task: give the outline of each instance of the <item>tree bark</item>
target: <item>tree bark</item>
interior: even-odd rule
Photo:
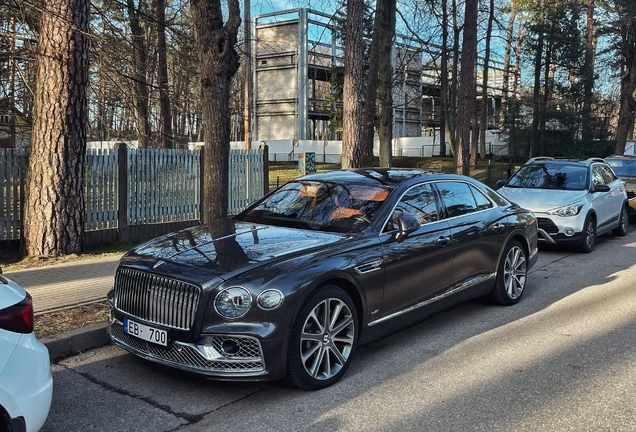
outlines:
[[[441,0],[442,10],[442,35],[440,83],[440,91],[441,95],[440,100],[440,153],[439,151],[440,158],[446,156],[446,128],[448,113],[448,61],[449,57],[448,52],[448,23],[447,0]]]
[[[591,142],[593,138],[592,106],[594,79],[594,64],[595,54],[594,31],[594,12],[595,0],[587,0],[586,8],[587,12],[586,28],[585,51],[583,70],[583,83],[584,89],[582,115],[582,138],[584,142]]]
[[[513,37],[514,24],[516,19],[516,7],[515,0],[510,0],[510,13],[506,33],[506,37],[504,53],[503,78],[502,118],[504,125],[508,123],[509,99],[510,101],[509,91],[510,69],[510,62]]]
[[[90,2],[86,0],[45,0],[42,14],[39,39],[37,81],[38,85],[36,89],[32,143],[25,187],[24,230],[23,253],[35,256],[54,256],[81,253],[83,249],[85,220],[84,167],[86,147],[88,65],[88,43]]]
[[[379,104],[378,108],[378,131],[380,143],[379,148],[379,167],[392,167],[392,144],[393,122],[392,74],[392,46],[395,33],[396,17],[396,0],[387,0],[385,9],[377,11],[376,19],[381,19],[381,25],[382,29],[380,39],[379,72],[378,95]]]
[[[634,93],[636,90],[636,45],[623,50],[626,55],[625,59],[627,63],[625,71],[621,76],[620,97],[620,105],[617,129],[616,132],[616,141],[615,154],[624,154],[627,140],[632,130],[633,132],[636,113],[636,101],[634,98]]]
[[[488,128],[488,94],[490,50],[492,29],[494,18],[494,0],[490,0],[489,9],[489,15],[487,28],[483,70],[482,91],[481,112],[479,142],[479,152],[481,160],[486,158],[486,144],[485,139],[486,131]]]
[[[220,0],[191,0],[195,36],[200,66],[201,92],[203,108],[203,127],[205,131],[204,174],[204,194],[205,198],[202,213],[202,220],[208,224],[220,223],[228,218],[228,188],[230,125],[230,110],[229,104],[231,81],[239,66],[239,56],[235,49],[239,27],[242,20],[238,0],[228,0],[227,9],[228,22],[223,22],[223,9]]]
[[[362,168],[362,81],[363,37],[364,0],[348,0],[347,5],[345,60],[345,65],[343,95],[343,132],[342,155],[342,169]]]
[[[155,0],[157,23],[157,39],[158,61],[158,80],[160,108],[159,131],[159,136],[158,141],[163,148],[172,148],[174,139],[173,135],[172,120],[168,87],[167,52],[165,30],[165,0]]]
[[[379,54],[380,26],[381,21],[378,18],[378,12],[386,7],[386,0],[376,0],[376,8],[373,33],[369,51],[369,66],[367,74],[367,85],[365,95],[364,119],[363,128],[363,156],[373,156],[374,139],[376,120],[376,110],[378,87],[379,64],[378,59]]]
[[[133,85],[135,93],[134,102],[136,126],[136,132],[139,148],[146,148],[150,146],[150,136],[151,130],[149,118],[149,105],[147,75],[148,63],[148,58],[141,18],[143,16],[140,11],[143,0],[140,0],[139,7],[135,7],[134,0],[127,0],[127,10],[131,32],[131,36],[133,49],[133,56],[134,80]]]
[[[541,79],[542,63],[544,40],[544,28],[543,30],[545,16],[544,9],[543,0],[539,0],[539,16],[540,22],[538,34],[538,41],[535,54],[534,67],[534,84],[532,104],[533,108],[531,132],[531,138],[530,147],[528,153],[528,157],[532,157],[538,148],[539,138],[539,126],[541,114]]]
[[[620,96],[620,105],[618,123],[616,133],[616,142],[615,153],[620,154],[624,154],[627,139],[633,134],[636,111],[636,102],[634,96],[636,89],[636,5],[632,2],[625,1],[621,5],[616,7],[619,16],[616,23],[617,31],[621,38],[620,45],[620,53],[623,57],[624,67],[621,77]]]
[[[477,0],[466,0],[465,7],[465,14],[461,64],[460,77],[460,82],[457,117],[457,151],[455,155],[456,169],[456,173],[469,175],[470,151],[470,127],[472,114],[475,101],[475,89],[474,85],[475,81],[474,72],[476,62],[477,38]]]

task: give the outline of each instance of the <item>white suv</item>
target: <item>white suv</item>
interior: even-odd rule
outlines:
[[[44,425],[51,404],[53,384],[48,350],[36,337],[33,332],[33,308],[31,298],[20,286],[3,276],[0,268],[0,431],[15,431],[36,432]]]
[[[617,177],[610,167],[603,159],[593,158],[583,161],[562,160],[546,157],[538,157],[530,160],[506,181],[500,181],[498,193],[521,206],[534,212],[537,217],[539,228],[539,241],[544,243],[577,245],[582,251],[588,253],[593,250],[597,236],[610,231],[617,235],[623,236],[627,234],[629,220],[628,211],[628,201],[624,182]]]

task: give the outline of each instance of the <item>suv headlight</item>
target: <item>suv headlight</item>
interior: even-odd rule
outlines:
[[[579,214],[584,204],[580,202],[547,211],[546,213],[550,215],[554,215],[566,217],[569,216],[575,216]]]
[[[219,292],[216,297],[214,303],[214,307],[218,314],[226,318],[239,318],[246,314],[250,310],[252,300],[251,295],[245,288],[239,287],[230,287]]]

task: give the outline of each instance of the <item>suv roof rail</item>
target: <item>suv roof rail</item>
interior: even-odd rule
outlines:
[[[530,159],[525,163],[528,164],[535,162],[544,161],[552,161],[556,160],[552,157],[538,156],[540,157],[535,157]]]
[[[588,165],[594,162],[606,163],[604,162],[606,161],[602,158],[594,157],[590,158],[589,157],[586,161],[585,159],[585,164]]]

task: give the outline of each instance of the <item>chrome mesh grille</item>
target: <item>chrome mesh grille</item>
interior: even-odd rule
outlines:
[[[187,283],[135,270],[122,268],[118,270],[115,277],[114,294],[114,304],[115,308],[137,318],[145,321],[180,330],[189,330],[193,325],[200,296],[200,288]]]
[[[238,343],[239,349],[236,354],[226,355],[222,358],[213,360],[205,359],[194,346],[174,343],[167,347],[150,343],[124,333],[122,324],[114,320],[109,327],[109,333],[114,342],[124,348],[129,348],[161,362],[195,369],[205,372],[232,373],[251,372],[259,372],[264,370],[264,365],[260,343],[256,338],[236,336],[212,336],[212,346],[220,351],[222,343],[228,339]]]

